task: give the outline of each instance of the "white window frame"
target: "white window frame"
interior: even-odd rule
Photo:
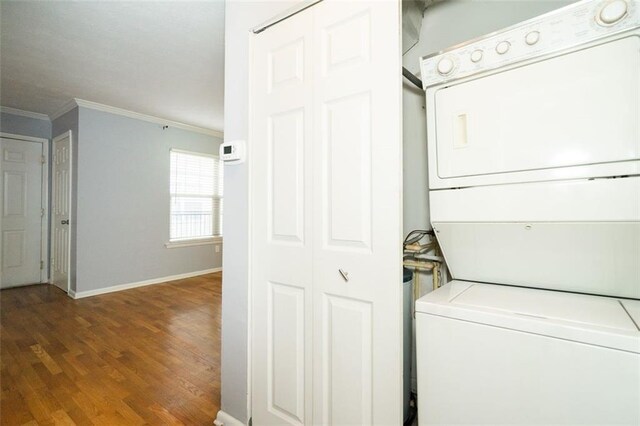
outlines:
[[[195,246],[218,244],[223,242],[223,235],[218,235],[209,237],[205,237],[176,240],[171,240],[170,227],[169,229],[169,241],[165,243],[165,247],[170,249],[175,248]],[[173,148],[169,149],[169,157],[173,151],[174,152],[206,157],[210,157],[219,160],[219,156],[218,155],[199,152]],[[172,198],[171,189],[171,176],[169,176],[169,217],[171,217],[171,202]],[[224,195],[216,198],[222,200],[224,199]],[[221,164],[220,167],[224,167]],[[182,195],[188,195],[187,193]]]

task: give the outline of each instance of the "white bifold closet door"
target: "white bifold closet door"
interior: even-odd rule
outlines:
[[[332,424],[337,425],[402,424],[401,246],[401,100],[400,3],[393,1],[337,1],[325,0],[255,35],[252,40],[251,137],[252,250],[251,259],[252,325],[252,424]]]

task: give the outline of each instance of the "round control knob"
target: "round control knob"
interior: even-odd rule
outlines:
[[[438,72],[442,75],[446,75],[452,72],[453,69],[455,64],[451,58],[446,57],[444,58],[443,58],[438,62],[437,67]]]
[[[532,31],[528,33],[527,33],[525,37],[525,41],[527,45],[533,45],[537,43],[539,41],[540,37],[540,33],[537,31]]]
[[[499,54],[505,54],[510,48],[510,43],[506,41],[501,41],[503,42],[498,43],[495,50]]]
[[[628,3],[624,0],[613,0],[606,4],[600,11],[599,16],[599,20],[606,25],[611,25],[623,18],[626,14],[628,9]]]
[[[483,55],[483,51],[481,50],[476,50],[472,52],[470,58],[472,62],[476,63],[480,61],[482,59]]]

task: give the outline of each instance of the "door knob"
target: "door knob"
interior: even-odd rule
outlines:
[[[61,220],[61,224],[63,225],[67,225],[69,224],[69,220]]]
[[[347,282],[349,281],[348,272],[341,270],[343,269],[338,269],[339,272],[343,279]]]

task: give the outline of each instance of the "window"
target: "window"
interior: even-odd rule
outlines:
[[[175,150],[171,150],[170,155],[170,242],[204,239],[222,236],[223,182],[223,170],[222,163],[216,156]]]

